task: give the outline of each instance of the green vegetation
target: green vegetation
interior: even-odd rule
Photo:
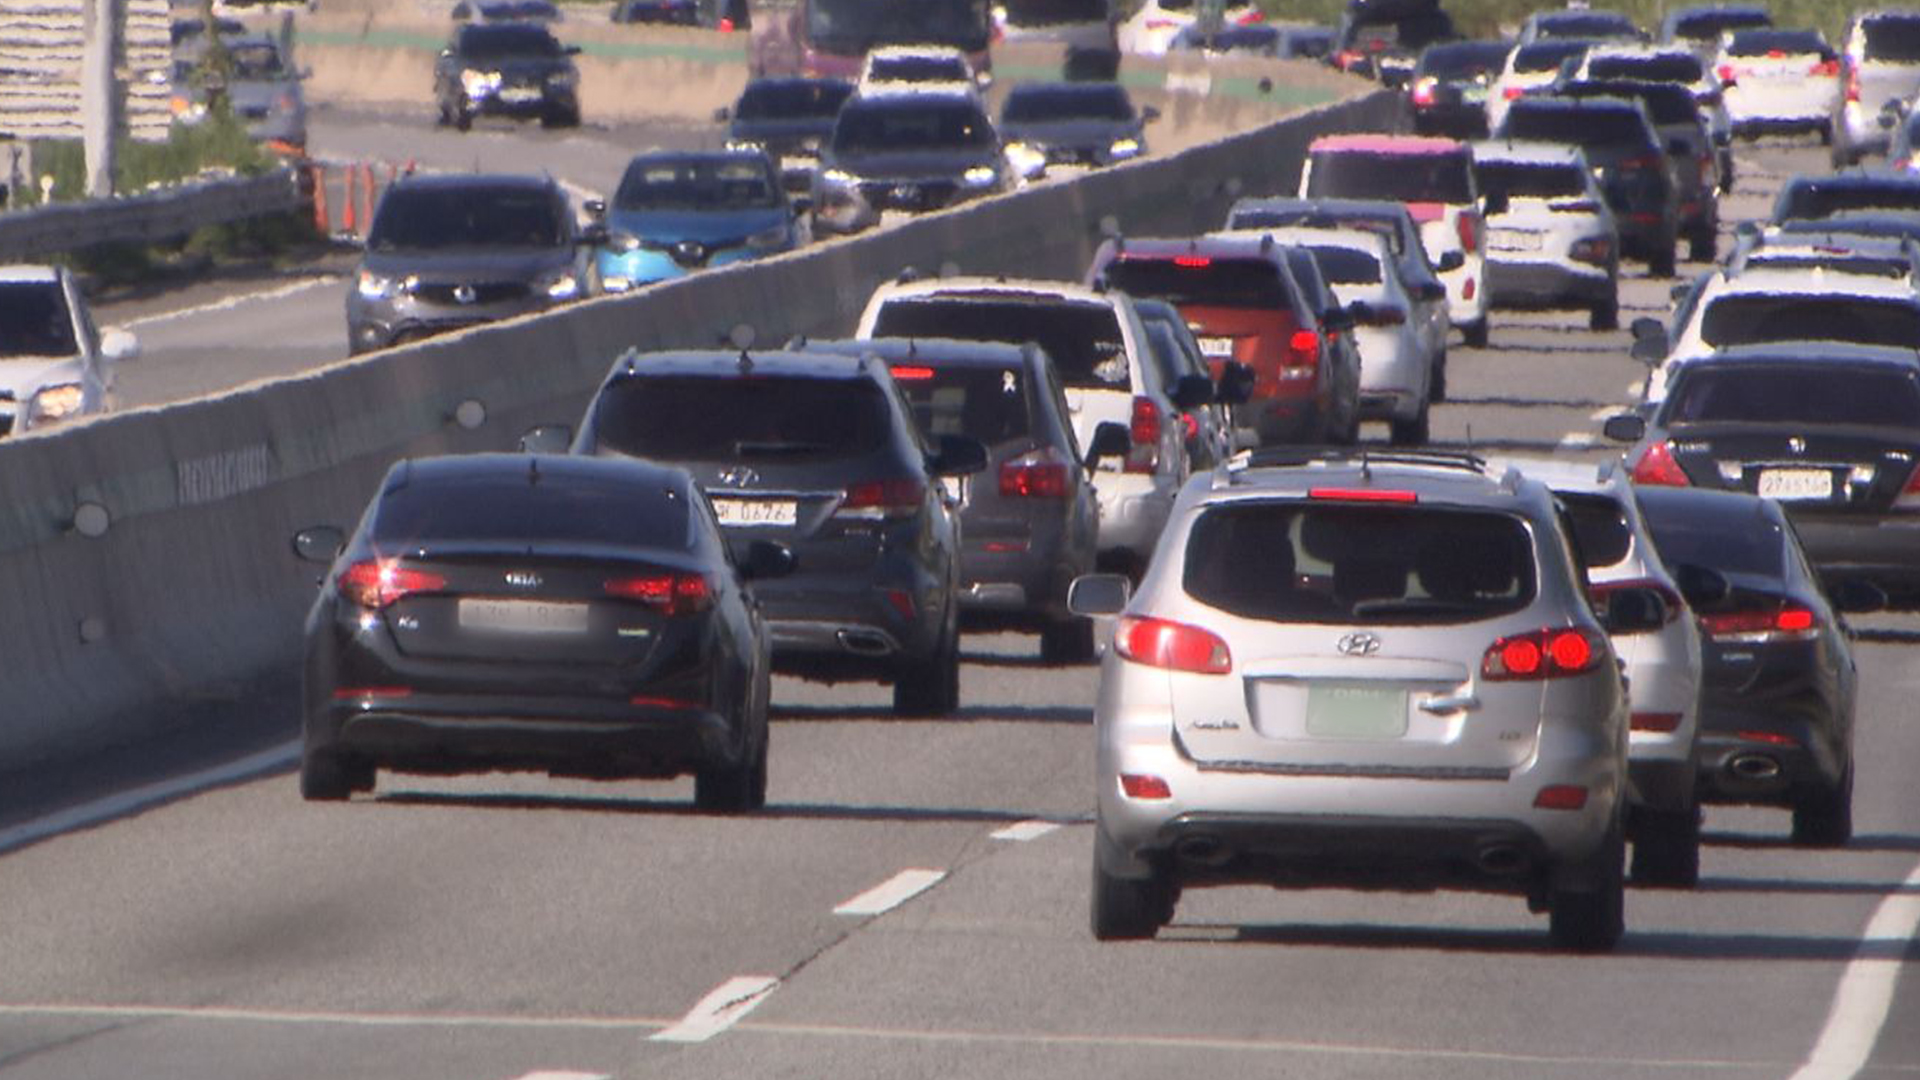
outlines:
[[[276,161],[249,138],[244,126],[223,109],[215,109],[198,125],[175,124],[166,143],[146,143],[122,137],[116,147],[115,191],[130,195],[156,184],[176,183],[199,175],[205,170],[226,168],[241,175],[258,175],[271,169]],[[53,176],[52,201],[68,201],[85,197],[85,160],[79,140],[42,140],[34,142],[30,156],[37,174]],[[17,193],[22,207],[40,203],[39,184],[30,181]]]
[[[1442,6],[1453,18],[1463,35],[1496,37],[1502,27],[1515,28],[1530,12],[1557,8],[1565,5],[1541,0],[1442,0]],[[1887,5],[1881,0],[1759,0],[1772,11],[1777,24],[1786,27],[1818,26],[1835,40],[1852,11]],[[1257,0],[1272,19],[1336,25],[1345,6],[1345,0]],[[1659,0],[1592,0],[1591,7],[1623,10],[1648,30],[1655,30],[1666,11],[1688,4],[1688,0],[1664,3]]]

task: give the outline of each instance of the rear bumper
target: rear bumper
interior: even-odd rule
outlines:
[[[678,775],[709,761],[724,760],[738,738],[726,717],[703,708],[671,709],[608,700],[451,697],[365,705],[345,704],[330,707],[307,724],[307,749],[347,753],[380,766],[415,772],[454,773],[516,769],[595,777],[657,777]]]
[[[1499,261],[1489,258],[1485,268],[1486,285],[1491,302],[1497,307],[1536,309],[1560,307],[1584,307],[1613,301],[1617,293],[1616,281],[1606,268],[1550,261]]]

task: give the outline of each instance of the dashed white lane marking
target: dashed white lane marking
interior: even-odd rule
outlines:
[[[1576,449],[1589,449],[1599,445],[1598,441],[1592,434],[1575,432],[1562,435],[1557,444],[1557,449],[1567,450]]]
[[[1589,419],[1596,421],[1603,421],[1612,416],[1622,411],[1621,407],[1616,405],[1608,405],[1592,411],[1589,415]]]
[[[1030,841],[1055,831],[1061,827],[1061,823],[1042,820],[1028,820],[1002,828],[990,834],[991,838],[998,840],[1020,842]]]
[[[770,976],[735,976],[708,993],[685,1017],[672,1026],[651,1036],[652,1041],[691,1043],[704,1042],[731,1027],[761,1003],[778,985],[778,978]]]
[[[141,317],[117,324],[129,330],[231,309],[247,304],[279,299],[318,287],[338,284],[342,279],[341,275],[328,274],[262,291],[226,297],[220,300],[186,308]]]
[[[634,1031],[668,1028],[673,1021],[652,1018],[568,1017],[534,1017],[492,1014],[368,1013],[216,1007],[200,1007],[88,1004],[0,1004],[0,1016],[194,1020],[224,1022],[251,1022],[296,1025],[330,1025],[387,1028],[415,1027],[436,1028],[567,1029]]]
[[[609,1074],[556,1070],[539,1070],[522,1075],[516,1080],[612,1080]]]
[[[1905,956],[1920,929],[1920,865],[1916,866],[1902,885],[1883,900],[1864,931],[1855,956],[1843,973],[1823,1030],[1805,1064],[1793,1075],[1792,1080],[1846,1080],[1857,1075],[1866,1065],[1889,1014]]]
[[[850,899],[833,909],[834,914],[854,916],[878,915],[894,908],[936,884],[946,876],[945,870],[910,869],[902,871],[889,880]]]
[[[290,742],[214,768],[153,783],[76,806],[0,831],[0,853],[65,832],[98,824],[206,788],[234,782],[281,769],[299,759],[299,744]]]

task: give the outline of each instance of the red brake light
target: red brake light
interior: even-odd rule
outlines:
[[[342,595],[365,608],[382,609],[413,593],[438,591],[446,587],[446,579],[440,575],[402,567],[392,560],[367,560],[355,564],[343,571],[338,580],[338,588]]]
[[[1170,786],[1163,778],[1156,776],[1133,774],[1122,774],[1120,778],[1123,793],[1133,799],[1162,800],[1171,798]]]
[[[1069,490],[1067,466],[1055,450],[1049,448],[1004,463],[998,472],[998,493],[1004,498],[1065,498]]]
[[[1210,267],[1212,261],[1210,257],[1205,256],[1187,255],[1174,257],[1172,261],[1177,267],[1186,268],[1203,268]]]
[[[1651,443],[1632,468],[1632,481],[1638,484],[1665,486],[1690,486],[1690,481],[1673,456],[1670,443],[1666,442]]]
[[[712,606],[713,595],[711,585],[704,575],[696,573],[660,573],[609,579],[602,584],[608,596],[637,601],[666,615],[683,615],[705,610]]]
[[[1424,77],[1414,83],[1411,92],[1411,102],[1418,107],[1429,107],[1435,104],[1437,81],[1434,77]]]
[[[1773,610],[1750,610],[1714,613],[1701,616],[1700,623],[1709,636],[1719,642],[1752,644],[1811,640],[1818,632],[1818,619],[1811,610],[1796,604],[1784,604]]]
[[[1123,617],[1115,628],[1114,647],[1119,655],[1129,660],[1155,667],[1201,674],[1226,674],[1232,670],[1231,654],[1225,642],[1215,634],[1197,627],[1155,618]]]
[[[648,695],[635,695],[630,698],[629,704],[638,707],[681,710],[700,708],[699,704],[689,700],[669,697]]]
[[[1632,712],[1630,718],[1630,730],[1658,733],[1671,733],[1677,731],[1683,717],[1681,713]]]
[[[1769,49],[1766,55],[1769,59],[1783,59],[1786,55],[1785,51],[1781,49],[1776,48]]]
[[[1827,77],[1834,77],[1838,75],[1839,65],[1838,60],[1829,60],[1817,63],[1812,68],[1810,73],[1816,76]]]
[[[366,686],[356,687],[336,687],[332,693],[333,700],[356,700],[380,698],[405,698],[411,695],[411,687],[399,686]]]
[[[1477,230],[1474,219],[1471,214],[1463,212],[1458,218],[1456,225],[1458,236],[1465,253],[1472,254],[1477,250]]]
[[[1798,740],[1792,736],[1780,733],[1749,730],[1736,731],[1736,736],[1742,740],[1786,747],[1796,747],[1800,745]]]
[[[1124,471],[1131,473],[1152,473],[1157,467],[1163,417],[1159,406],[1151,397],[1137,396],[1132,399],[1129,432],[1132,446],[1124,464]]]
[[[1861,89],[1858,70],[1854,69],[1849,69],[1845,92],[1846,101],[1858,103],[1861,99]]]
[[[1589,631],[1578,628],[1542,630],[1500,638],[1491,645],[1483,656],[1482,677],[1492,681],[1523,681],[1581,674],[1594,669],[1605,654]]]
[[[1393,503],[1414,503],[1418,501],[1417,493],[1410,490],[1359,488],[1314,487],[1309,489],[1309,498],[1339,501],[1382,502]]]
[[[1506,100],[1511,101],[1521,97],[1524,91],[1522,87],[1518,85],[1509,85],[1503,88],[1503,96]]]
[[[1289,354],[1287,358],[1288,366],[1312,366],[1318,362],[1321,343],[1320,337],[1314,330],[1301,329],[1293,332],[1289,339],[1288,346]]]
[[[1736,72],[1732,64],[1720,64],[1715,71],[1720,82],[1725,85],[1734,85],[1736,81]]]
[[[1588,795],[1587,787],[1577,785],[1550,785],[1539,790],[1534,801],[1535,808],[1555,810],[1579,810],[1585,807]]]
[[[889,480],[858,483],[848,487],[835,514],[841,516],[874,519],[910,516],[918,512],[925,498],[925,486],[918,478],[902,478]]]
[[[934,368],[922,366],[895,366],[890,369],[895,380],[915,381],[928,380],[935,375]]]

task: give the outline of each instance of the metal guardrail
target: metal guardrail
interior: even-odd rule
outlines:
[[[262,215],[295,210],[305,206],[297,171],[284,167],[259,177],[196,181],[127,197],[54,204],[33,209],[0,213],[0,263],[34,261],[108,242],[153,243],[185,236],[196,229]]]

